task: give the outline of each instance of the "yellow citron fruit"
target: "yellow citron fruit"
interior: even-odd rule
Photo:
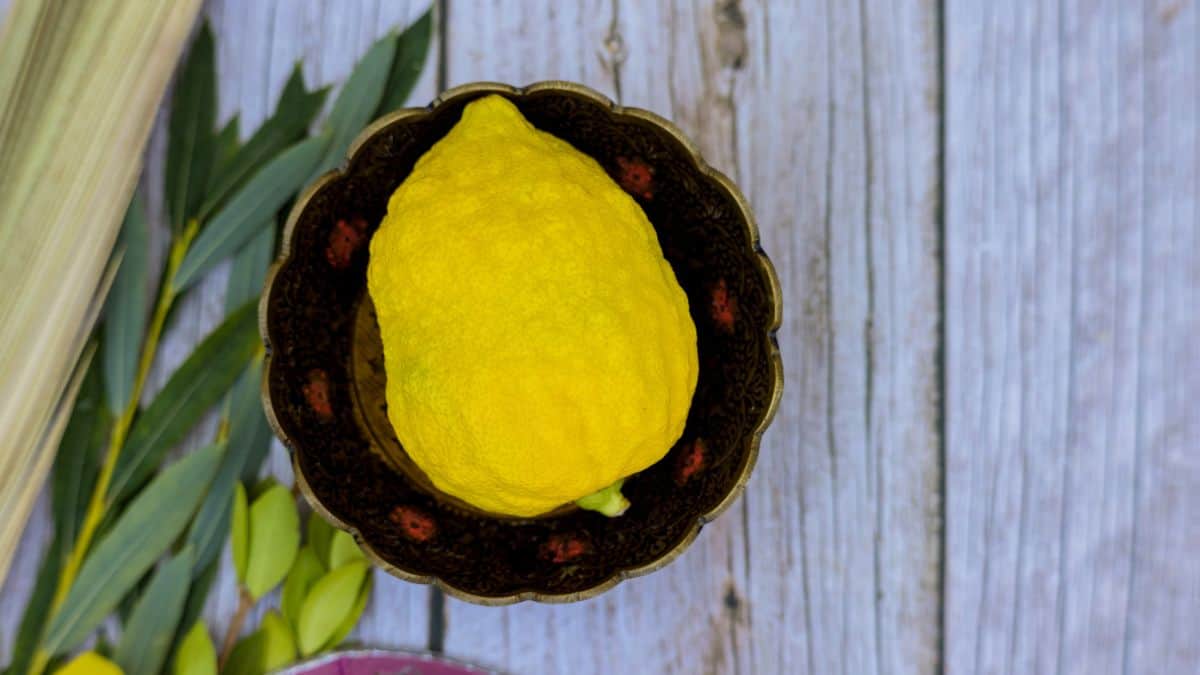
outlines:
[[[490,512],[532,517],[589,495],[650,466],[664,456],[683,431],[698,373],[696,337],[686,298],[660,248],[655,231],[639,205],[613,182],[596,161],[559,139],[532,126],[509,100],[493,95],[466,105],[460,121],[417,162],[412,172],[391,197],[387,214],[371,242],[367,284],[376,308],[386,362],[388,417],[408,454],[440,490]],[[616,489],[610,503],[624,502]]]
[[[96,653],[91,651],[87,651],[80,654],[66,664],[56,670],[54,675],[123,675],[122,669],[112,662]]]

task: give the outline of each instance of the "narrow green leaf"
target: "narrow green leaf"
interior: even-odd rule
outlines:
[[[276,234],[273,215],[268,222],[259,227],[258,232],[234,255],[226,292],[226,311],[231,312],[252,300],[257,300],[262,291],[267,271],[274,256]]]
[[[214,644],[203,621],[195,621],[181,642],[175,654],[172,671],[173,675],[217,675],[217,657]]]
[[[225,322],[200,343],[188,358],[174,373],[146,410],[138,416],[118,460],[108,491],[113,500],[118,500],[135,488],[153,472],[168,450],[183,439],[204,414],[224,396],[260,346],[255,303],[249,303],[226,318]]]
[[[168,141],[166,175],[166,198],[170,223],[173,228],[180,229],[191,215],[195,214],[206,186],[214,155],[214,134],[216,99],[214,42],[211,30],[206,21],[198,33],[175,85],[168,130]]]
[[[280,485],[276,485],[254,500],[249,509],[249,551],[246,563],[245,587],[253,598],[259,599],[281,582],[291,567],[299,547],[300,536],[298,515],[294,498],[288,489]]]
[[[328,569],[332,569],[330,562],[330,552],[333,535],[336,530],[316,512],[309,514],[307,525],[307,542],[311,546],[321,562]]]
[[[114,416],[120,415],[131,399],[145,329],[148,299],[148,277],[149,229],[145,214],[145,207],[140,192],[136,192],[126,212],[118,244],[121,255],[121,263],[106,302],[103,345],[104,379],[106,385],[108,405]]]
[[[300,63],[297,63],[283,90],[273,116],[264,122],[249,140],[213,178],[200,213],[201,220],[218,210],[228,197],[236,191],[256,170],[291,144],[303,138],[312,122],[323,106],[328,89],[324,88],[311,92],[306,89]]]
[[[366,562],[352,562],[328,573],[312,587],[301,609],[297,629],[298,644],[302,656],[310,656],[326,644],[351,613],[358,599],[368,568]]]
[[[127,624],[139,598],[145,590],[151,579],[151,575],[148,573],[142,576],[131,588],[120,601],[116,610],[116,615],[122,626]]]
[[[331,140],[324,157],[311,173],[310,180],[340,164],[353,140],[373,118],[383,96],[397,47],[398,35],[392,31],[374,43],[356,65],[335,100],[326,123],[327,128],[331,134]]]
[[[244,486],[238,482],[235,486],[231,519],[231,548],[234,566],[239,583],[245,584],[249,547],[249,518],[246,492]]]
[[[245,472],[247,462],[252,461],[256,453],[255,439],[247,438],[245,431],[255,417],[263,418],[260,401],[261,353],[252,358],[250,366],[239,378],[229,398],[230,433],[225,456],[207,495],[189,530],[188,540],[197,550],[195,568],[200,569],[217,559],[230,528],[234,488],[239,479]],[[260,442],[264,445],[269,444],[269,438]]]
[[[267,224],[272,223],[275,214],[304,184],[328,146],[329,136],[321,135],[295,143],[259,169],[229,200],[213,217],[191,246],[172,282],[176,289],[183,290],[196,281],[213,266],[238,250]]]
[[[239,472],[240,462],[230,457],[238,453],[236,447],[229,444],[222,463],[206,497],[188,531],[187,541],[198,552],[194,564],[194,571],[199,572],[217,558],[223,545],[226,533],[230,532],[234,488]]]
[[[98,358],[91,363],[78,393],[72,414],[59,446],[51,476],[51,491],[56,541],[75,542],[99,468],[99,457],[107,443],[111,424],[111,416],[104,402],[103,367]]]
[[[351,534],[345,531],[337,530],[332,536],[329,555],[329,569],[335,569],[349,562],[357,560],[366,560],[364,555]]]
[[[242,480],[252,482],[256,479],[270,446],[273,436],[264,415],[261,403],[261,359],[254,359],[235,385],[227,401],[230,446],[237,455]],[[231,267],[226,296],[227,311],[231,311],[242,303],[257,299],[261,293],[266,273],[274,254],[275,230],[274,226],[266,226],[235,255]]]
[[[125,675],[157,675],[166,662],[173,637],[185,604],[192,568],[192,549],[186,546],[182,551],[157,570],[145,591],[140,597],[123,631],[113,659],[122,669]]]
[[[241,480],[250,482],[256,480],[270,448],[274,436],[266,420],[261,403],[262,365],[260,361],[252,364],[235,387],[232,397],[238,407],[234,408],[230,423],[230,442],[237,442],[246,454],[242,464]]]
[[[186,635],[185,630],[199,620],[210,591],[215,580],[220,562],[218,558],[199,571],[193,570],[193,576],[187,599],[174,639],[172,652],[176,651],[179,645]]]
[[[327,571],[313,550],[311,546],[305,546],[299,551],[285,581],[281,595],[281,612],[293,627],[298,626],[299,612],[310,589]]]
[[[376,117],[400,108],[405,105],[422,71],[427,58],[433,30],[432,7],[401,33],[382,99],[375,113]]]
[[[12,656],[8,667],[10,673],[23,674],[27,672],[33,654],[42,637],[49,615],[50,606],[58,579],[62,558],[61,544],[66,540],[55,537],[44,555],[33,590],[27,602],[12,648]]]
[[[263,675],[265,671],[263,664],[265,658],[266,640],[264,633],[260,630],[238,641],[221,671],[221,675]]]
[[[270,611],[263,617],[260,630],[264,636],[264,644],[262,665],[265,672],[270,672],[290,664],[296,659],[297,650],[292,630],[288,623],[275,611]]]
[[[354,629],[364,612],[371,594],[373,578],[369,570],[362,588],[350,612],[336,630],[329,640],[322,646],[321,651],[337,648],[349,635]]]
[[[62,606],[51,621],[43,646],[50,654],[59,654],[76,646],[115,608],[118,602],[181,532],[199,504],[218,466],[223,449],[218,445],[212,445],[193,452],[158,475],[130,504],[107,535],[102,538],[86,559]]]
[[[217,134],[214,140],[214,159],[205,193],[207,195],[211,195],[214,185],[229,168],[231,162],[240,149],[240,115],[235,113],[222,129]],[[201,220],[205,214],[203,205],[196,217]]]

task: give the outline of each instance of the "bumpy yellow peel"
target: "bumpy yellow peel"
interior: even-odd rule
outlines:
[[[620,189],[595,161],[554,136],[537,130],[504,97],[490,96],[466,105],[461,121],[423,156],[390,200],[387,215],[371,242],[367,284],[377,309],[384,350],[389,418],[406,451],[439,489],[493,513],[532,517],[593,493],[658,461],[681,435],[698,375],[696,336],[686,298],[660,248],[654,229],[637,203]]]

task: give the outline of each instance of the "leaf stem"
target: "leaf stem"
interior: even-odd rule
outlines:
[[[224,641],[218,664],[218,669],[223,670],[234,648],[249,610],[254,606],[255,602],[246,589],[240,586],[239,591],[239,604],[230,622]]]
[[[50,607],[50,617],[60,608],[81,568],[93,539],[111,503],[108,488],[122,449],[139,407],[139,401],[157,350],[169,311],[178,295],[172,280],[198,230],[198,222],[192,219],[172,243],[154,311],[142,348],[130,399],[119,417],[114,421],[101,470],[84,516],[79,533],[64,562]],[[39,647],[31,659],[28,675],[41,675],[52,656]]]

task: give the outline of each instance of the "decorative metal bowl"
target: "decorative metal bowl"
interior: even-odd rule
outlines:
[[[744,198],[728,179],[708,166],[678,128],[650,112],[618,106],[589,88],[566,82],[544,82],[521,89],[490,83],[470,84],[447,91],[427,108],[399,110],[376,121],[353,143],[346,168],[323,176],[305,190],[288,216],[279,258],[269,274],[260,309],[261,332],[268,348],[262,395],[268,420],[292,454],[297,483],[315,510],[353,535],[378,566],[405,580],[436,584],[453,596],[486,605],[529,600],[564,602],[593,597],[624,579],[659,569],[681,554],[702,528],[741,494],[754,464],[761,436],[779,403],[783,370],[775,337],[781,314],[780,288]],[[489,93],[505,96],[537,127],[567,141],[596,160],[640,203],[656,230],[665,255],[687,295],[698,336],[700,374],[683,436],[660,462],[628,479],[624,491],[633,506],[617,519],[569,507],[538,518],[522,519],[489,515],[437,491],[406,456],[386,417],[384,363],[373,307],[366,292],[367,243],[385,214],[388,198],[410,172],[415,162],[459,120],[464,105]]]

